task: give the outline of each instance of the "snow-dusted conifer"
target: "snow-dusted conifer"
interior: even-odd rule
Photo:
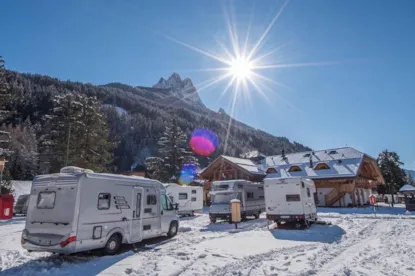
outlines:
[[[160,147],[159,151],[162,156],[162,159],[155,162],[151,158],[149,164],[156,173],[157,171],[158,179],[164,181],[171,181],[171,179],[179,179],[180,173],[182,168],[184,164],[197,164],[197,159],[193,156],[192,152],[186,149],[187,137],[180,127],[178,125],[177,121],[173,119],[170,125],[165,128],[164,136],[159,139],[158,144]]]

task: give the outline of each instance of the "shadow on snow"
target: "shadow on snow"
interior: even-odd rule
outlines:
[[[286,240],[307,242],[311,242],[332,243],[340,240],[345,233],[345,231],[340,227],[336,225],[323,225],[313,224],[309,229],[303,230],[297,230],[275,229],[269,229],[274,238],[280,240]]]
[[[157,246],[167,243],[174,240],[166,237],[160,237],[152,239],[146,240],[143,242],[136,244],[122,246],[120,254],[112,256],[102,256],[102,252],[98,250],[85,253],[81,253],[65,256],[54,254],[50,256],[31,260],[19,266],[4,270],[0,270],[0,274],[3,276],[10,275],[36,275],[40,273],[43,275],[76,275],[80,276],[91,275],[96,275],[109,267],[126,258],[143,251],[150,250],[158,250]]]

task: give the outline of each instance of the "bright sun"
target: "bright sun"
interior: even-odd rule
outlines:
[[[242,58],[238,58],[240,59],[234,59],[231,63],[231,65],[229,69],[231,74],[236,78],[239,80],[244,80],[251,77],[253,66],[249,60]]]

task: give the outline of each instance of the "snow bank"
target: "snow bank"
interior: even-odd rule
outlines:
[[[332,222],[332,226],[314,225],[308,230],[268,230],[266,221],[263,216],[259,219],[240,223],[237,232],[233,231],[234,226],[226,223],[210,224],[208,213],[184,219],[180,223],[181,231],[174,239],[161,238],[146,240],[139,244],[125,247],[124,252],[116,256],[79,255],[63,257],[46,253],[28,253],[20,247],[20,237],[25,221],[15,219],[7,223],[0,224],[0,275],[75,275],[79,276],[90,275],[144,275],[148,276],[163,275],[199,276],[212,275],[218,276],[237,275],[391,275],[410,276],[414,275],[415,261],[415,219],[364,219],[350,213],[342,214],[336,209],[337,213],[318,213],[322,215],[333,214],[339,216],[323,219]],[[388,215],[396,218],[403,217],[399,215]],[[366,217],[371,214],[359,214]]]
[[[22,195],[29,194],[30,194],[31,190],[32,181],[16,181],[14,180],[10,182],[12,182],[13,194],[15,198],[15,201],[17,201],[18,197]]]

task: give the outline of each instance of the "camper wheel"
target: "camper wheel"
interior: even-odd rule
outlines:
[[[212,223],[216,223],[216,218],[212,217],[210,219],[211,224]]]
[[[176,221],[172,221],[174,222],[171,222],[168,233],[167,234],[168,237],[170,238],[175,236],[176,234],[177,236],[178,229],[178,225]]]
[[[259,212],[259,213],[254,215],[254,218],[257,219],[260,217],[261,212]]]
[[[115,234],[113,234],[108,240],[104,248],[104,250],[105,254],[109,255],[113,255],[117,253],[119,250],[121,246],[121,236],[117,233]]]

